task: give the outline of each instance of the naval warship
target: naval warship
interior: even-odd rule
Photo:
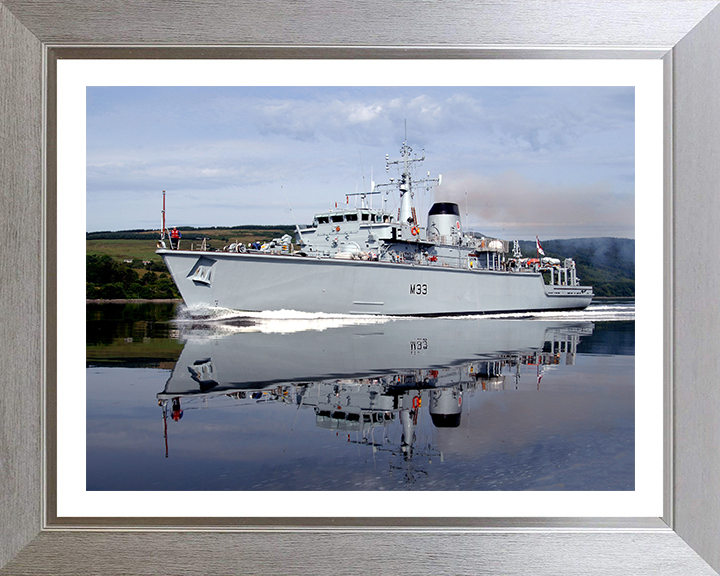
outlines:
[[[157,252],[163,259],[189,309],[221,308],[251,312],[290,310],[311,313],[432,316],[585,309],[593,298],[593,287],[581,285],[574,260],[545,257],[538,240],[536,257],[523,257],[516,240],[511,251],[509,241],[464,232],[457,203],[437,202],[430,208],[424,226],[418,218],[414,203],[415,194],[441,185],[441,177],[415,176],[426,155],[415,154],[405,139],[401,147],[399,159],[393,160],[386,154],[386,171],[397,169],[397,177],[390,177],[388,183],[375,185],[367,192],[346,195],[346,207],[317,214],[309,227],[296,226],[296,244],[289,234],[262,245],[231,244],[220,250],[211,250],[204,244],[198,249],[179,249],[179,243],[167,246],[164,216]],[[399,208],[396,214],[386,209],[389,193],[399,193]],[[382,208],[372,208],[373,195],[385,195]],[[359,207],[349,208],[349,196],[359,196]]]

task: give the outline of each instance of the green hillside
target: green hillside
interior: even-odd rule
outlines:
[[[155,254],[157,238],[140,240],[124,239],[100,239],[86,240],[86,254],[107,255],[118,261],[131,260],[136,259],[142,261],[151,261],[162,262],[161,258]]]
[[[612,238],[604,237],[602,238],[589,238],[554,240],[545,240],[541,242],[546,256],[562,259],[573,258],[576,263],[579,277],[583,284],[593,286],[596,297],[634,297],[635,267],[635,241],[631,239]],[[520,246],[524,256],[536,256],[536,243],[532,241],[521,241]]]

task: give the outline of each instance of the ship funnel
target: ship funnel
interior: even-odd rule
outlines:
[[[438,428],[455,428],[460,426],[462,410],[462,390],[452,389],[445,389],[433,390],[431,396],[429,410],[433,424]]]
[[[428,235],[439,237],[450,237],[454,235],[462,235],[462,228],[459,209],[458,205],[454,203],[434,203],[428,214],[427,227]]]

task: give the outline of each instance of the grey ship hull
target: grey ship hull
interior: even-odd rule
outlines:
[[[472,314],[582,309],[588,306],[592,299],[592,288],[585,286],[546,286],[539,272],[513,272],[455,268],[439,266],[398,264],[387,262],[244,253],[204,252],[160,249],[156,252],[162,256],[187,306],[193,308],[226,308],[241,311],[261,311],[290,310],[336,314],[430,315]]]

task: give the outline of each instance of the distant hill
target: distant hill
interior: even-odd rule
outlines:
[[[576,263],[579,277],[584,284],[593,286],[596,296],[634,297],[635,265],[635,240],[618,238],[603,237],[554,240],[542,240],[541,244],[547,256],[563,259],[572,257]],[[525,256],[534,256],[536,252],[536,245],[534,241],[520,241],[521,250]]]

